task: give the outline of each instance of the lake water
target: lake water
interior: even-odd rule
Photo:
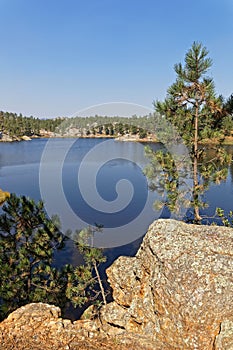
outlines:
[[[70,228],[73,232],[89,225],[102,224],[104,232],[96,234],[95,239],[98,246],[106,247],[104,252],[108,260],[101,268],[101,275],[105,276],[104,271],[118,256],[123,255],[131,256],[135,254],[149,225],[156,219],[169,217],[169,213],[164,209],[160,211],[153,211],[153,202],[158,198],[156,194],[149,191],[147,181],[141,170],[148,163],[144,156],[144,145],[131,142],[119,142],[107,139],[35,139],[29,142],[25,141],[17,143],[0,143],[0,188],[21,195],[29,196],[36,200],[43,199],[49,215],[56,214],[60,216],[64,231]],[[217,206],[228,212],[233,209],[233,166],[230,166],[227,179],[219,185],[211,185],[204,199],[209,203],[209,207],[203,213],[212,217]],[[69,239],[65,250],[56,254],[55,263],[60,266],[67,263],[77,265],[82,263],[82,258],[78,253],[73,240]],[[65,313],[67,318],[75,319],[79,317],[81,311],[68,308]],[[233,155],[233,145],[226,148]],[[153,144],[153,148],[160,148],[160,144]]]
[[[170,217],[165,209],[158,211],[153,210],[152,205],[157,198],[156,194],[148,191],[147,180],[141,171],[147,162],[144,156],[144,146],[138,143],[128,142],[119,142],[107,139],[35,139],[29,142],[25,141],[17,143],[0,143],[0,188],[21,195],[29,196],[37,200],[42,199],[45,203],[48,214],[58,214],[61,219],[64,233],[68,229],[74,231],[95,223],[103,225],[103,234],[99,233],[95,237],[96,245],[105,247],[109,265],[118,255],[132,255],[136,252],[144,234],[151,222],[161,217]],[[227,212],[233,209],[233,167],[230,165],[227,180],[219,185],[211,185],[204,198],[209,204],[209,208],[205,209],[204,213],[211,217],[214,213],[216,207],[221,207]],[[72,241],[70,240],[65,253],[59,255],[60,264],[67,263],[79,264],[81,258],[77,253]],[[229,153],[233,154],[233,147],[228,145],[227,149]],[[159,148],[160,144],[152,146]]]

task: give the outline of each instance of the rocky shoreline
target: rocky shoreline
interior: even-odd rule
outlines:
[[[88,139],[99,139],[106,138],[113,139],[117,141],[125,142],[129,142],[152,143],[156,143],[160,142],[156,137],[155,135],[151,135],[144,138],[141,138],[137,135],[109,136],[111,135],[83,135],[79,136],[75,135],[62,135],[50,132],[46,132],[48,133],[44,133],[39,136],[37,135],[33,135],[29,137],[25,135],[24,135],[20,137],[14,136],[10,136],[6,134],[2,134],[0,138],[0,142],[10,142],[31,141],[32,139],[39,138],[65,138]],[[233,145],[233,136],[228,136],[220,143],[223,145]],[[202,144],[219,144],[219,141],[216,139],[206,139],[199,143]]]
[[[29,137],[25,135],[19,137],[15,136],[10,136],[6,134],[1,134],[0,142],[12,142],[27,141],[31,141],[33,137],[34,138],[38,138],[35,136]]]

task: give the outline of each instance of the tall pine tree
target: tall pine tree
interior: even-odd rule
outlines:
[[[223,139],[224,135],[219,118],[222,114],[222,102],[220,98],[216,97],[213,79],[205,76],[212,64],[211,60],[208,56],[208,50],[199,43],[194,42],[190,50],[186,53],[184,65],[180,63],[174,65],[174,69],[177,75],[175,83],[170,86],[167,91],[167,96],[163,102],[157,101],[154,104],[156,112],[161,116],[165,116],[167,121],[178,130],[180,136],[188,148],[190,157],[192,164],[192,186],[191,205],[193,208],[193,217],[196,222],[201,222],[200,208],[203,204],[200,197],[211,180],[219,181],[226,177],[227,169],[225,166],[230,160],[222,148],[216,147],[213,157],[210,157],[210,152],[206,151],[208,147],[206,143],[204,147],[200,145],[205,141],[207,142],[214,139],[218,146]],[[177,201],[178,194],[179,180],[178,175],[174,168],[173,160],[160,153],[153,152],[147,147],[146,152],[150,160],[157,158],[161,165],[166,163],[163,176],[163,185],[170,195],[167,197],[168,201],[168,206],[172,211],[174,208],[174,197]],[[151,169],[147,168],[146,173],[151,181],[153,188],[154,176]],[[159,122],[158,116],[156,122],[161,125],[161,117]],[[172,192],[177,193],[177,195],[173,197]],[[173,198],[173,202],[169,200]]]

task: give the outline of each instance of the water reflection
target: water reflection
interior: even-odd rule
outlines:
[[[19,195],[27,195],[37,200],[41,199],[39,185],[39,179],[38,175],[41,156],[47,141],[46,139],[35,139],[29,142],[0,143],[0,174],[1,188],[10,192],[14,192]],[[101,168],[97,177],[98,187],[101,196],[106,200],[113,200],[116,195],[116,189],[114,184],[118,181],[123,173],[126,178],[130,178],[136,188],[134,205],[126,211],[122,213],[122,222],[127,222],[135,211],[139,210],[140,204],[144,197],[146,192],[146,182],[142,174],[138,168],[138,164],[145,166],[145,158],[142,151],[142,147],[136,143],[112,141],[116,148],[119,155],[119,158],[107,163],[105,167]],[[63,172],[63,183],[67,198],[74,210],[78,210],[90,223],[97,222],[110,225],[113,218],[108,217],[109,223],[100,216],[94,219],[91,211],[86,208],[81,198],[78,197],[77,178],[78,167],[83,158],[92,147],[99,144],[103,140],[95,139],[79,139],[74,144],[67,155]],[[209,208],[202,211],[208,215],[212,215],[217,207],[221,207],[227,211],[232,210],[233,188],[233,162],[228,169],[228,176],[226,180],[219,185],[211,184],[209,190],[205,193],[204,198],[209,204]],[[53,146],[58,155],[64,147],[71,140],[61,139],[53,139]],[[150,223],[155,217],[148,215],[144,224],[144,232]],[[160,215],[162,217],[168,217],[170,213],[164,208]],[[233,155],[233,146],[225,146],[228,153]],[[164,146],[160,144],[149,144],[156,150]],[[111,149],[106,148],[105,151],[107,155],[111,156]],[[123,161],[126,156],[132,158],[131,162]],[[98,162],[98,158],[92,161]],[[116,220],[120,220],[118,216]],[[50,186],[53,186],[52,181]]]

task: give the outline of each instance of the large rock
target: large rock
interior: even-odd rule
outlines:
[[[90,327],[88,332],[88,324],[90,321],[83,322],[79,321],[78,327],[69,320],[62,319],[60,308],[55,306],[41,303],[32,303],[18,309],[9,315],[7,319],[0,324],[0,349],[8,350],[12,349],[16,350],[57,349],[70,349],[70,343],[73,346],[82,344],[83,341],[89,337],[91,329]]]
[[[79,350],[84,349],[121,349],[186,350],[233,350],[233,230],[229,228],[210,226],[200,226],[190,225],[172,220],[159,220],[151,225],[136,256],[132,258],[124,257],[118,258],[107,271],[108,277],[113,290],[114,301],[101,308],[99,319],[92,321],[84,319],[73,323],[60,317],[60,308],[44,304],[30,304],[15,311],[5,321],[0,324],[0,349],[8,350],[61,349]],[[107,342],[100,340],[107,336]],[[122,342],[127,344],[123,348]]]
[[[98,331],[98,326],[99,322],[95,322],[88,320],[80,320],[73,323],[69,320],[61,318],[61,313],[60,308],[55,306],[41,303],[31,303],[18,309],[9,315],[0,325],[0,349],[3,350],[86,350],[133,350],[137,348],[134,343],[130,346],[126,348],[120,345],[116,338],[109,339]],[[139,345],[139,350],[143,349]]]
[[[113,302],[102,308],[101,315],[101,321],[106,332],[111,335],[118,334],[122,337],[126,334],[134,333],[142,338],[146,338],[148,344],[154,345],[154,349],[173,349],[228,350],[233,349],[233,230],[228,228],[213,226],[204,226],[190,225],[172,220],[157,220],[149,229],[135,258],[119,257],[107,271],[108,278],[113,290]]]

